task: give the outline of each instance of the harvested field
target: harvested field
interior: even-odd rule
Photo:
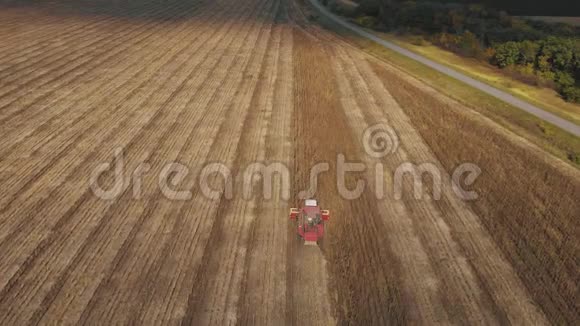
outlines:
[[[580,244],[578,240],[580,204],[576,198],[580,192],[580,183],[577,178],[577,171],[561,166],[554,166],[554,162],[545,159],[544,154],[535,150],[523,141],[508,138],[490,121],[470,112],[459,103],[443,98],[430,89],[392,69],[373,62],[374,69],[396,100],[404,106],[408,115],[441,162],[450,170],[468,159],[486,170],[476,185],[479,193],[486,194],[471,205],[522,278],[537,301],[556,324],[573,324],[579,314],[574,305],[578,291],[578,268],[577,257],[580,252]],[[424,115],[427,107],[434,114]],[[496,157],[502,157],[502,164],[497,164]],[[555,192],[559,194],[556,198],[549,194]],[[525,170],[525,175],[517,172]]]
[[[25,1],[0,4],[0,306],[0,324],[225,324],[499,324],[563,324],[577,321],[579,205],[580,173],[508,132],[387,65],[377,61],[305,19],[300,3],[285,0],[93,1],[32,3]],[[310,169],[318,163],[329,163],[312,193],[332,215],[320,247],[304,247],[288,219],[288,208],[299,206],[312,180]],[[440,170],[443,180],[440,199],[414,196],[413,178],[402,178],[402,198],[394,196],[396,170],[404,163],[428,163]],[[467,203],[457,197],[449,180],[454,168],[463,162],[477,162],[484,174],[473,186],[480,198]],[[396,131],[398,146],[389,156],[373,157],[363,142],[363,132],[380,122]],[[346,175],[344,187],[354,190],[363,178],[367,186],[353,199],[345,199],[339,185],[339,155],[366,168]],[[286,183],[282,173],[269,188],[260,165],[278,164],[289,169]],[[380,163],[385,196],[377,198],[380,186],[372,181]],[[95,193],[95,183],[113,194],[106,200]],[[219,164],[220,173],[206,174],[209,164]]]

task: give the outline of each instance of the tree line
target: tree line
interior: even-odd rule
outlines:
[[[502,69],[507,73],[523,81],[533,84],[554,87],[565,100],[580,103],[580,28],[565,24],[546,23],[512,16],[501,10],[490,8],[485,5],[421,1],[361,0],[359,8],[352,13],[362,25],[421,36],[441,47],[459,54],[484,60]]]

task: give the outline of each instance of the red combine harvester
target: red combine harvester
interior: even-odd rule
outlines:
[[[329,220],[330,216],[330,212],[327,210],[321,210],[316,200],[309,199],[305,201],[304,207],[300,209],[294,208],[290,208],[290,219],[297,221],[297,232],[300,237],[304,239],[306,245],[318,245],[318,240],[322,238],[324,234],[324,222]]]

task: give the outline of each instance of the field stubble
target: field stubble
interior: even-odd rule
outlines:
[[[472,112],[458,103],[445,98],[412,79],[403,77],[399,71],[385,68],[375,62],[373,67],[393,96],[401,105],[445,168],[451,169],[467,159],[480,166],[484,172],[474,187],[482,196],[470,205],[473,209],[515,269],[531,293],[551,320],[557,324],[572,323],[578,316],[574,304],[578,289],[578,267],[576,258],[580,252],[577,236],[580,227],[578,217],[580,207],[576,197],[580,192],[579,172],[561,162],[555,162],[539,150],[525,141],[507,134],[492,122]]]
[[[564,322],[573,319],[578,243],[573,237],[579,226],[572,217],[579,208],[572,195],[578,192],[578,176],[531,146],[519,143],[512,135],[460,111],[446,99],[379,62],[367,62],[364,55],[331,34],[308,22],[296,2],[281,0],[209,1],[98,2],[45,13],[38,10],[7,7],[0,15],[0,36],[23,41],[0,44],[0,151],[2,155],[0,173],[0,323],[109,322],[218,324],[345,323],[365,324],[513,322],[519,320],[544,322],[519,279],[553,321]],[[330,162],[330,171],[335,171],[337,154],[369,164],[382,163],[390,174],[404,161],[432,161],[448,172],[462,160],[475,161],[488,173],[476,186],[484,198],[465,206],[444,189],[444,201],[422,201],[411,198],[376,200],[371,186],[356,200],[343,200],[336,188],[337,174],[330,172],[321,176],[315,196],[332,214],[325,239],[319,248],[303,248],[287,218],[288,207],[300,205],[299,191],[309,186],[309,168],[320,162]],[[236,174],[252,162],[281,162],[290,167],[293,199],[286,203],[274,187],[274,199],[209,199],[196,189],[189,201],[171,201],[163,196],[154,178],[144,179],[142,199],[132,198],[130,188],[113,201],[98,200],[87,186],[90,172],[98,163],[111,162],[113,148],[124,147],[125,170],[132,171],[143,162],[150,164],[150,175],[158,175],[164,165],[175,160],[192,168],[182,188],[193,189],[204,163],[222,162]],[[360,140],[363,130],[378,122],[394,126],[402,141],[397,155],[374,160],[365,154]],[[366,172],[347,176],[346,185],[351,189]],[[101,176],[104,185],[114,182],[112,173]],[[534,177],[527,179],[513,167],[524,168]],[[438,115],[424,114],[428,104]],[[245,180],[235,179],[239,191]],[[410,179],[403,186],[411,193]],[[58,39],[46,39],[58,31]],[[28,25],[26,17],[38,18]]]

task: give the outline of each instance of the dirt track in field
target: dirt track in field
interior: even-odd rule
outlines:
[[[549,323],[474,212],[454,195],[449,183],[444,183],[441,201],[413,198],[411,179],[405,179],[403,198],[377,200],[372,183],[354,200],[341,199],[336,186],[336,156],[343,153],[348,161],[384,165],[386,189],[393,188],[393,173],[402,162],[429,162],[442,166],[363,54],[307,21],[297,4],[283,0],[256,0],[100,2],[38,6],[9,6],[0,13],[0,324],[110,323],[257,324],[426,324],[545,324]],[[320,177],[315,195],[333,215],[321,247],[303,247],[288,221],[288,208],[300,203],[299,192],[309,187],[311,166],[327,161],[331,170]],[[143,162],[149,164],[136,199],[133,184],[111,200],[98,199],[89,186],[91,173],[101,162],[116,163],[114,152],[121,147],[126,178]],[[396,129],[400,143],[396,153],[379,160],[366,155],[361,139],[365,129],[380,122]],[[261,199],[265,190],[260,180],[238,177],[254,162],[285,164],[290,172],[288,185],[275,182],[270,200]],[[173,188],[192,191],[188,200],[169,200],[158,185],[158,177],[172,161],[188,166],[190,172]],[[213,175],[208,178],[216,198],[208,198],[197,184],[204,165],[217,162],[224,164],[234,177],[232,199],[222,179]],[[353,190],[359,177],[369,177],[370,169],[347,177],[346,186]],[[99,184],[112,187],[116,181],[110,171],[100,176]],[[241,192],[252,185],[255,195],[246,200]],[[286,185],[291,199],[282,197]]]

